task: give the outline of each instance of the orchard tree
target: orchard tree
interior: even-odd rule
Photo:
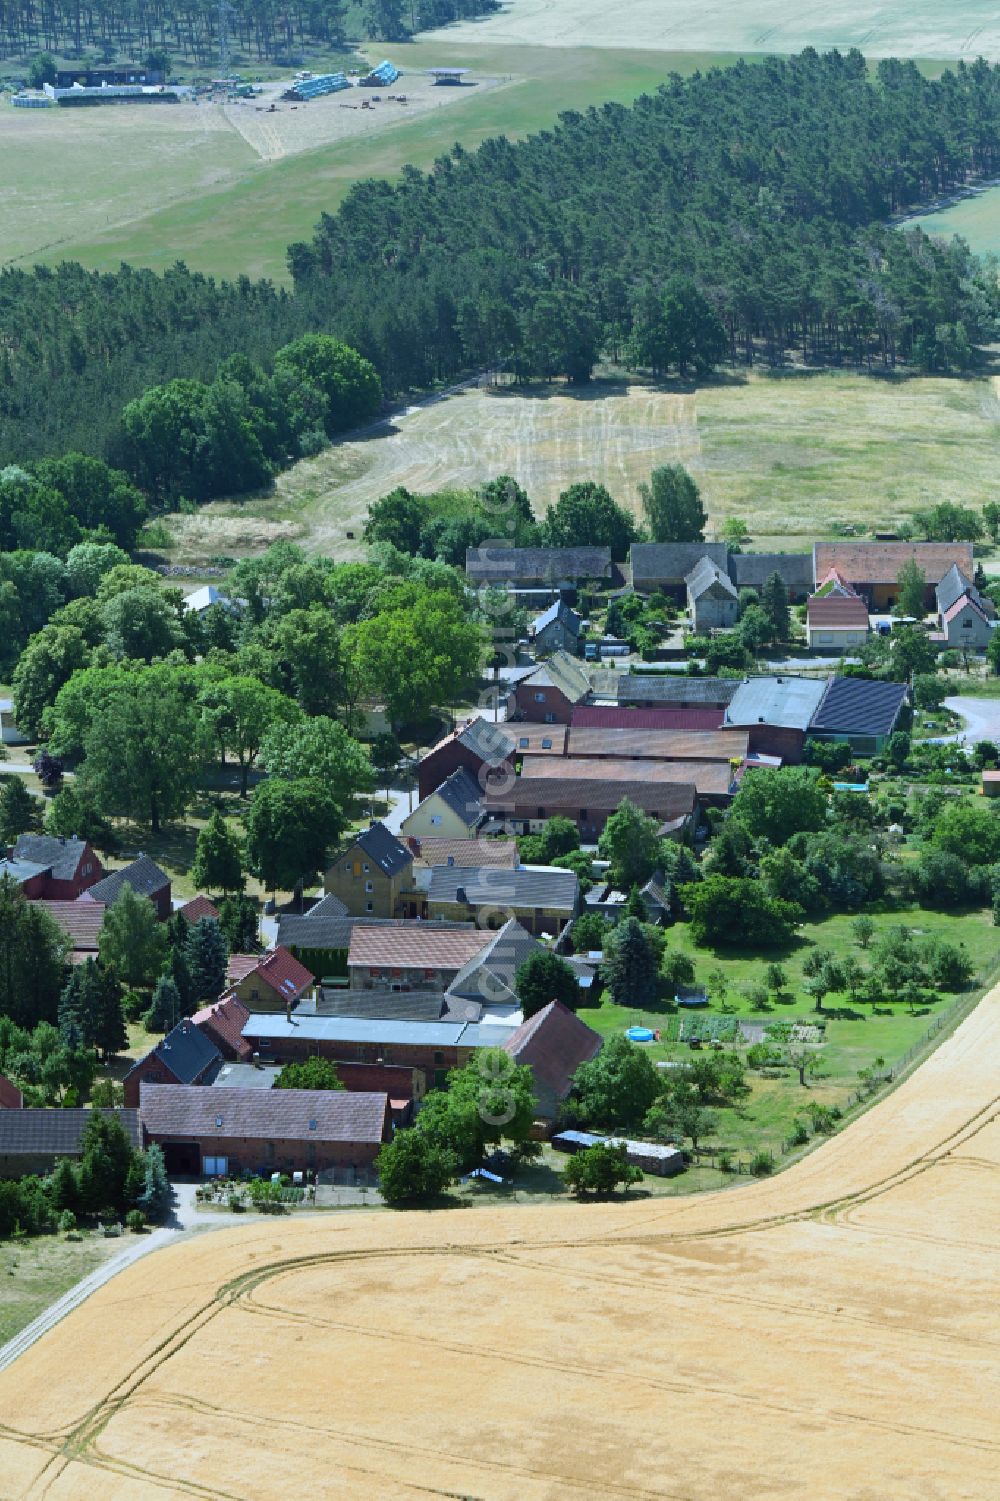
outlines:
[[[640,485],[640,493],[643,509],[651,540],[655,542],[699,542],[704,540],[704,529],[707,519],[698,488],[688,471],[681,465],[672,464],[657,468],[652,472],[649,483]]]
[[[578,1197],[609,1197],[620,1184],[627,1192],[628,1188],[643,1181],[644,1173],[636,1166],[628,1163],[626,1144],[597,1143],[578,1152],[568,1160],[563,1172],[565,1185]]]

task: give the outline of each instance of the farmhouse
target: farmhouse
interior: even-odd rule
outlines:
[[[455,730],[432,747],[421,760],[418,771],[419,796],[424,800],[458,769],[465,768],[477,784],[481,783],[481,772],[484,765],[487,769],[499,767],[510,758],[513,750],[513,739],[504,726],[492,724],[481,716],[477,716]]]
[[[433,917],[475,920],[484,927],[501,927],[490,918],[502,914],[504,923],[514,916],[529,933],[556,935],[576,913],[579,905],[579,881],[575,873],[558,867],[524,866],[512,871],[495,867],[473,867],[445,866],[432,869],[428,901],[429,911]]]
[[[110,907],[118,900],[127,885],[137,895],[149,897],[160,920],[166,922],[172,911],[170,877],[144,852],[128,865],[112,872],[89,888],[89,897]]]
[[[525,720],[550,724],[569,724],[574,707],[589,699],[592,691],[590,679],[582,664],[564,651],[558,651],[545,663],[518,683],[508,701],[508,721]]]
[[[466,841],[474,839],[482,818],[482,789],[477,779],[464,767],[460,767],[428,795],[401,823],[400,832],[408,844],[411,839],[422,839],[427,836]]]
[[[856,649],[866,641],[869,633],[869,618],[867,604],[835,570],[831,570],[818,586],[816,593],[809,598],[807,605],[807,641],[810,649],[836,653]]]
[[[184,1176],[227,1176],[231,1174],[312,1171],[319,1173],[340,1169],[369,1170],[383,1142],[392,1138],[389,1097],[384,1093],[232,1088],[223,1090],[145,1083],[140,1090],[140,1113],[144,1143],[157,1142],[163,1149],[168,1173]]]
[[[356,927],[392,928],[413,930],[413,925],[402,919],[376,919],[337,915],[331,911],[321,912],[327,898],[306,915],[289,914],[280,918],[278,932],[279,945],[286,947],[317,975],[330,980],[347,980],[347,961],[352,933]],[[420,930],[449,930],[468,925],[420,920]]]
[[[537,656],[547,656],[557,650],[564,650],[573,655],[579,655],[583,618],[561,599],[552,604],[532,621],[529,627],[529,639],[532,643]]]
[[[978,652],[985,651],[992,637],[996,613],[993,602],[981,594],[972,582],[956,565],[951,568],[936,587],[935,598],[938,620],[938,629],[930,637],[943,647]]]
[[[411,884],[412,853],[381,822],[371,825],[334,858],[324,877],[324,890],[338,899],[350,914],[385,918],[403,915],[403,893]]]
[[[51,1172],[59,1158],[78,1159],[82,1154],[83,1137],[88,1123],[93,1117],[93,1110],[80,1108],[46,1109],[42,1108],[0,1109],[0,1179],[17,1179],[32,1174],[43,1175]],[[102,1115],[118,1120],[128,1135],[132,1145],[137,1148],[142,1144],[138,1112],[131,1109],[107,1109],[99,1111]]]
[[[253,1016],[243,1034],[261,1059],[272,1059],[283,1063],[319,1056],[339,1064],[362,1064],[410,1069],[412,1098],[419,1099],[429,1088],[444,1087],[449,1069],[462,1066],[482,1047],[502,1047],[516,1029],[500,1022],[374,1020],[339,1016],[307,1017]]]
[[[969,579],[974,575],[973,545],[966,542],[940,543],[876,542],[836,541],[815,544],[813,551],[814,578],[823,581],[833,570],[865,599],[871,610],[887,611],[897,603],[899,573],[906,562],[915,561],[927,578],[925,605],[929,609],[935,605],[935,588],[953,566]]]
[[[74,901],[53,901],[43,900],[31,903],[52,918],[70,944],[68,959],[71,964],[79,964],[90,958],[97,959],[100,939],[106,907],[101,903],[78,899]]]
[[[611,581],[613,573],[610,549],[605,547],[545,548],[520,548],[500,546],[469,548],[466,554],[466,576],[474,584],[502,586],[513,592],[532,591],[545,588],[554,592],[573,588],[579,583]]]
[[[611,772],[600,778],[568,774],[558,777],[522,775],[504,793],[488,794],[486,802],[491,826],[521,834],[539,832],[546,821],[553,816],[565,816],[575,823],[584,843],[595,843],[609,818],[625,797],[662,823],[674,825],[679,833],[690,825],[696,814],[698,791],[693,782],[654,782],[648,777],[649,762],[624,762],[637,769],[630,778],[614,780]],[[574,761],[573,767],[603,764]]]
[[[634,543],[631,548],[630,559],[633,588],[640,593],[662,592],[680,600],[684,596],[687,578],[704,558],[723,571],[728,571],[729,549],[725,543],[692,542],[688,543]]]
[[[446,990],[470,959],[490,942],[491,932],[467,926],[432,926],[421,923],[375,926],[356,924],[352,930],[347,962],[350,988],[356,990],[395,988],[402,990]]]
[[[314,976],[284,947],[279,946],[258,959],[254,967],[233,982],[232,991],[250,1011],[283,1011],[296,1004],[314,985]]]
[[[153,1049],[131,1068],[124,1078],[124,1103],[129,1108],[138,1109],[141,1083],[180,1085],[204,1085],[211,1083],[223,1060],[222,1054],[209,1037],[193,1020],[185,1018],[160,1040]]]
[[[848,744],[853,752],[860,755],[877,755],[884,751],[889,736],[898,728],[907,703],[907,689],[905,684],[853,678],[832,677],[827,680],[822,698],[815,711],[809,725],[810,738]]]
[[[739,612],[738,592],[726,573],[708,557],[702,556],[685,580],[687,607],[694,630],[699,633],[707,633],[715,629],[729,629],[737,624]]]
[[[516,1064],[530,1066],[533,1074],[537,1115],[550,1123],[557,1118],[561,1102],[569,1095],[573,1076],[577,1068],[597,1056],[603,1044],[602,1037],[559,1001],[554,1000],[519,1026],[503,1045]]]
[[[87,841],[39,834],[21,834],[14,845],[8,861],[0,862],[0,875],[6,870],[29,898],[64,901],[73,901],[104,877],[104,869],[96,853]]]
[[[512,839],[479,837],[472,843],[466,839],[454,839],[439,837],[408,837],[406,842],[414,858],[414,870],[433,868],[437,866],[474,863],[478,866],[495,866],[513,870],[520,863],[516,841]]]
[[[242,1037],[242,1031],[250,1015],[250,1011],[234,993],[229,993],[198,1011],[190,1018],[191,1022],[217,1049],[225,1060],[248,1061],[250,1053]]]

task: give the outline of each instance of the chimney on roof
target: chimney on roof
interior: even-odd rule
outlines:
[[[285,1007],[286,1017],[286,1021],[290,1026],[291,1022],[291,1005],[290,1001],[286,1000]]]

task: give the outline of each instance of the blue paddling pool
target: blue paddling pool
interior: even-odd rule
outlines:
[[[626,1030],[626,1036],[630,1041],[637,1042],[650,1042],[654,1040],[654,1032],[649,1028],[638,1026],[633,1026]]]

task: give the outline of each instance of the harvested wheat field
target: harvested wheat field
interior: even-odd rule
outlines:
[[[789,371],[779,375],[733,375],[684,393],[637,383],[598,381],[576,391],[559,383],[526,391],[465,389],[414,407],[356,441],[342,442],[278,475],[272,494],[239,502],[218,502],[169,520],[178,561],[202,562],[214,553],[259,551],[268,524],[280,524],[280,533],[334,558],[361,555],[361,533],[369,504],[401,484],[416,492],[474,485],[507,472],[526,488],[539,515],[571,483],[590,479],[603,483],[620,502],[639,512],[639,488],[655,466],[676,461],[689,467],[702,491],[712,531],[731,514],[745,519],[755,540],[793,551],[848,524],[865,530],[893,527],[941,499],[979,507],[995,496],[1000,417],[998,386],[989,379],[899,378]]]
[[[989,1501],[1000,1494],[998,1232],[1000,1205],[1000,990],[994,990],[931,1059],[871,1112],[778,1178],[710,1196],[599,1205],[403,1214],[361,1212],[211,1234],[154,1254],[112,1281],[0,1377],[0,1493],[6,1498],[240,1497],[473,1498],[477,1501],[643,1501],[787,1501]]]

